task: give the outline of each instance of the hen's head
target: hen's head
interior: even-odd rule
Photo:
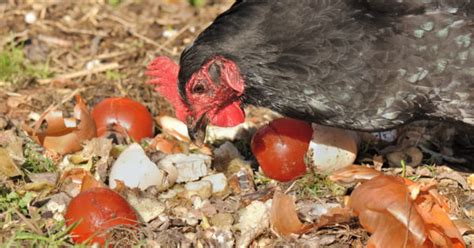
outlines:
[[[166,98],[173,106],[175,110],[177,118],[186,123],[187,123],[191,138],[200,143],[204,140],[206,126],[209,124],[223,127],[236,126],[244,121],[244,113],[240,106],[240,97],[243,93],[244,89],[244,83],[237,66],[234,62],[221,56],[215,56],[199,66],[194,72],[189,72],[189,68],[181,68],[173,61],[166,57],[159,57],[152,61],[148,67],[147,75],[155,77],[149,82],[157,85],[156,90]]]

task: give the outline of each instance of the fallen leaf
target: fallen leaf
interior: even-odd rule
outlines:
[[[83,149],[81,152],[82,157],[86,159],[95,166],[95,170],[101,180],[105,180],[107,176],[107,172],[109,168],[109,163],[110,153],[112,149],[112,140],[102,137],[94,138],[84,141]]]
[[[0,175],[5,175],[3,176],[9,177],[22,176],[23,172],[19,169],[10,156],[10,155],[6,149],[2,148],[0,148]]]
[[[440,180],[443,179],[448,179],[458,183],[463,189],[468,190],[469,190],[470,187],[466,179],[459,173],[455,171],[446,171],[448,172],[444,172],[436,176],[436,179]]]
[[[9,154],[12,159],[19,164],[21,164],[25,161],[23,154],[23,140],[19,137],[16,135],[14,130],[8,130],[6,131],[0,132],[0,147],[2,147],[7,150]]]
[[[65,154],[81,150],[83,141],[90,139],[96,136],[96,130],[94,122],[85,104],[80,96],[76,94],[76,104],[74,108],[74,118],[64,118],[62,112],[56,109],[55,107],[45,111],[32,127],[24,126],[24,128],[33,139],[48,150],[61,154]],[[40,130],[45,121],[47,125],[45,131]]]

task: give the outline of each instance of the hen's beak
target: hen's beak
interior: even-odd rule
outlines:
[[[205,115],[201,115],[203,116],[194,123],[191,121],[188,122],[188,133],[190,138],[193,143],[200,147],[204,144],[204,142],[206,134],[206,129],[208,122],[208,121]]]

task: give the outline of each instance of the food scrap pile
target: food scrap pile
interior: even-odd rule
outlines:
[[[205,4],[176,0],[158,1],[101,1],[84,4],[68,3],[16,3],[0,4],[0,14],[6,22],[0,24],[1,33],[0,76],[0,242],[8,247],[23,246],[68,246],[94,243],[119,247],[135,245],[150,247],[248,247],[284,246],[333,247],[468,247],[474,244],[474,175],[436,162],[418,144],[424,144],[424,134],[416,124],[390,133],[359,133],[321,126],[282,117],[266,109],[247,107],[245,122],[234,128],[208,127],[205,146],[197,146],[191,142],[185,124],[175,117],[167,102],[147,83],[146,66],[157,56],[167,56],[176,60],[184,46],[232,1],[209,1]]]

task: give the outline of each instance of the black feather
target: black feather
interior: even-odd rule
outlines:
[[[269,107],[287,116],[328,125],[360,130],[384,130],[421,118],[432,118],[458,121],[474,125],[474,0],[434,0],[430,1],[416,0],[359,0],[347,1],[325,0],[241,0],[217,18],[181,56],[179,79],[181,92],[191,76],[204,63],[216,55],[222,55],[237,63],[245,79],[245,93],[243,99],[245,103]]]

